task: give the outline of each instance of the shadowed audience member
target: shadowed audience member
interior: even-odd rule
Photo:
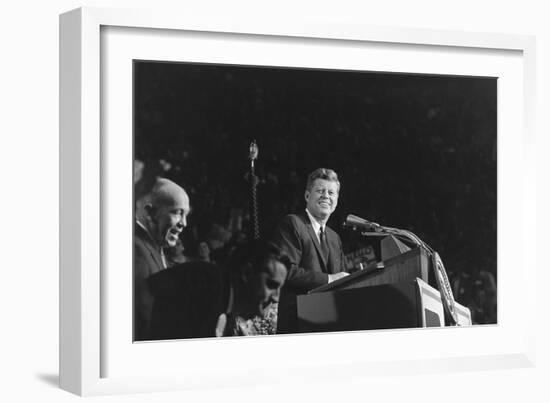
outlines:
[[[290,261],[275,244],[260,240],[254,240],[238,247],[233,251],[228,263],[230,287],[230,299],[226,311],[219,316],[216,331],[216,336],[242,336],[268,334],[274,334],[276,330],[276,307],[279,300],[280,292],[290,268]]]

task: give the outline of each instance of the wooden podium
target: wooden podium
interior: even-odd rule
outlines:
[[[394,252],[395,256],[338,280],[313,290],[309,294],[297,296],[298,331],[306,332],[339,331],[444,326],[444,316],[440,293],[433,286],[429,256],[423,248],[408,249],[402,254],[403,248],[391,248]],[[390,242],[391,246],[396,242]]]

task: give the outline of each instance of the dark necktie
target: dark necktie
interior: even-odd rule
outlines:
[[[320,229],[319,236],[321,251],[323,255],[325,262],[328,262],[329,251],[328,244],[326,238],[326,234],[322,226]]]

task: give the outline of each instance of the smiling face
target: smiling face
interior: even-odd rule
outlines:
[[[335,211],[338,201],[338,193],[339,191],[337,182],[323,179],[315,179],[310,188],[305,191],[306,208],[313,217],[320,221],[326,222],[330,216]]]
[[[172,247],[176,246],[180,234],[187,225],[187,216],[190,210],[190,206],[189,199],[185,191],[180,187],[174,184],[174,186],[165,187],[155,204],[149,207],[149,212],[151,220],[151,226],[150,231],[158,245],[164,247]]]

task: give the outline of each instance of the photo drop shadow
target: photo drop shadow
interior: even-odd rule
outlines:
[[[48,373],[37,373],[39,374],[35,374],[36,378],[40,380],[46,384],[57,388],[59,387],[59,376],[58,374]]]

